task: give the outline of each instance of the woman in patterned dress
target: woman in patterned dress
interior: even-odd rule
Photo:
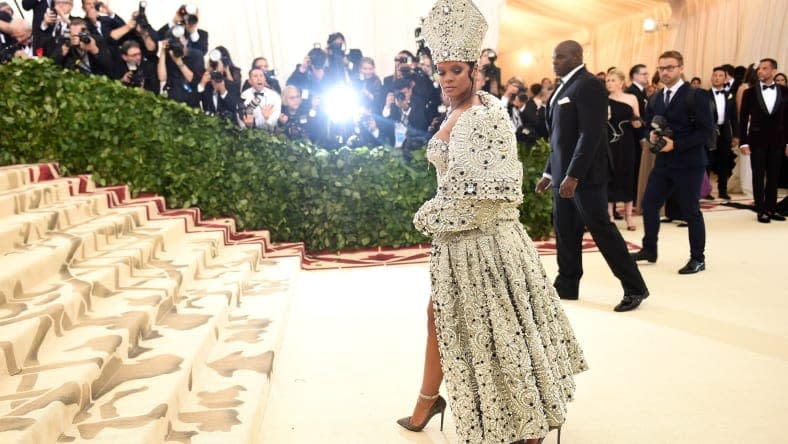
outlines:
[[[431,300],[428,309],[428,335],[422,388],[412,415],[397,422],[408,430],[419,431],[438,413],[442,421],[447,401],[438,394],[441,381],[445,381],[460,443],[540,443],[549,430],[563,425],[567,405],[575,390],[573,375],[586,369],[584,357],[536,250],[519,220],[518,206],[522,201],[522,166],[518,159],[514,131],[504,108],[494,96],[474,89],[476,63],[486,26],[483,16],[469,0],[438,0],[422,27],[422,34],[433,55],[443,92],[451,101],[451,112],[428,146],[428,157],[438,173],[437,195],[422,206],[413,219],[416,228],[433,238],[430,264]]]

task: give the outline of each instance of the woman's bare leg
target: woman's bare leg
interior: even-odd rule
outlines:
[[[633,213],[633,201],[627,201],[629,202],[625,202],[625,217],[627,226],[630,227],[635,226],[635,224],[633,218],[632,219]]]
[[[609,218],[611,222],[615,223],[614,214],[614,204],[613,202],[609,202],[608,205],[608,212]]]
[[[427,310],[428,317],[427,328],[427,336],[423,376],[421,388],[421,393],[428,396],[434,395],[438,393],[443,377],[436,334],[434,314],[431,300]],[[411,420],[411,424],[419,425],[423,422],[435,400],[428,400],[418,397]]]

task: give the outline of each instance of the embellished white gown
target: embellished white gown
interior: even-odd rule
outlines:
[[[430,266],[431,292],[442,368],[460,443],[504,443],[545,436],[549,429],[562,424],[575,388],[573,376],[587,368],[583,355],[553,287],[546,275],[535,247],[519,221],[517,207],[522,201],[522,166],[518,159],[514,131],[505,110],[496,98],[484,92],[478,92],[482,104],[471,107],[461,115],[453,128],[449,143],[434,137],[428,144],[428,159],[436,168],[438,180],[437,196],[424,203],[413,219],[416,228],[433,238]]]

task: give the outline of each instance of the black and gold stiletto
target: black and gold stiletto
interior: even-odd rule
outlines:
[[[432,417],[440,413],[441,420],[440,429],[442,432],[443,428],[444,415],[447,403],[444,398],[437,394],[430,396],[419,393],[419,398],[429,401],[433,400],[435,401],[431,407],[427,415],[421,424],[411,424],[411,416],[405,417],[396,421],[401,426],[410,431],[418,432],[423,430]]]

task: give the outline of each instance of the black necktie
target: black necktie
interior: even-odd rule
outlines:
[[[726,92],[723,90],[719,90],[714,92],[716,93],[714,94],[723,94]]]
[[[774,83],[770,85],[762,85],[762,89],[764,90],[771,89],[775,89],[776,91],[776,83]]]
[[[672,90],[668,89],[667,91],[666,89],[665,104],[667,106],[669,104],[671,96]]]

